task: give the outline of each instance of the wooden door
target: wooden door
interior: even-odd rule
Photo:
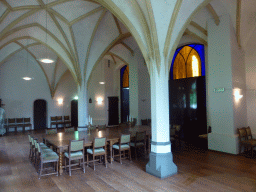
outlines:
[[[37,129],[44,129],[48,126],[46,125],[47,121],[47,105],[46,101],[42,99],[39,99],[34,101],[34,110],[33,108],[34,114],[34,127],[35,131]]]
[[[71,126],[78,127],[78,100],[72,100],[71,103]]]
[[[108,125],[117,125],[119,124],[119,120],[118,105],[118,97],[108,97],[108,108],[109,106],[108,111]]]

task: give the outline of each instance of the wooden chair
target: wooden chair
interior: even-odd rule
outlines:
[[[77,131],[80,131],[78,132],[83,131],[88,131],[88,126],[83,126],[85,127],[77,127]]]
[[[254,139],[251,132],[251,128],[249,126],[245,128],[248,141],[249,140],[256,140],[256,139]]]
[[[50,128],[52,128],[52,125],[55,125],[57,128],[57,117],[55,116],[51,116],[50,119],[51,120],[50,124]]]
[[[80,140],[70,140],[69,143],[69,147],[68,152],[66,152],[64,153],[65,163],[65,169],[69,168],[69,176],[71,176],[71,170],[76,170],[77,168],[76,169],[72,169],[73,165],[74,166],[80,165],[82,167],[83,171],[85,174],[85,169],[84,152],[84,139]],[[75,160],[79,160],[79,163],[70,164]],[[67,164],[67,159],[69,162],[68,166]],[[82,163],[81,162],[82,159]],[[82,164],[82,166],[81,165]]]
[[[63,123],[64,127],[68,127],[72,125],[71,124],[70,117],[68,116],[64,116],[64,122]]]
[[[64,128],[64,132],[68,133],[73,132],[75,131],[74,127],[70,127],[68,128]]]
[[[24,119],[22,118],[16,118],[16,123],[17,131],[19,127],[21,127],[23,132],[25,131],[24,128]]]
[[[113,158],[115,158],[115,156],[119,156],[119,160],[122,165],[122,154],[125,159],[125,151],[128,151],[128,154],[130,161],[131,159],[130,142],[130,134],[123,134],[120,136],[119,143],[120,144],[114,144],[113,147]],[[116,150],[120,153],[117,155],[115,155],[115,150]]]
[[[141,119],[141,125],[148,125],[148,123],[147,119]]]
[[[130,142],[130,147],[134,148],[135,150],[135,155],[137,161],[137,151],[138,149],[143,147],[144,149],[144,154],[146,154],[146,131],[142,131],[144,132],[136,132],[136,136],[134,141]]]
[[[250,139],[249,141],[248,138],[246,128],[242,127],[244,128],[238,128],[239,140],[240,144],[239,149],[239,153],[241,153],[241,149],[243,145],[246,148],[251,148],[251,157],[253,157],[253,149],[256,145],[256,140]]]
[[[14,118],[8,118],[8,127],[6,131],[8,132],[6,133],[9,133],[9,129],[11,128],[15,128],[14,129],[16,133],[17,131],[16,119]]]
[[[57,134],[57,129],[53,128],[55,129],[45,129],[46,133],[46,135]]]
[[[95,162],[97,161],[101,162],[101,157],[104,156],[105,158],[105,165],[107,169],[107,150],[106,146],[107,144],[105,136],[104,138],[94,138],[93,144],[93,148],[91,149],[87,149],[87,166],[89,166],[89,163],[92,162],[93,162],[93,165],[95,171]],[[92,161],[89,161],[89,154],[92,155],[93,158]],[[99,159],[95,159],[95,157],[96,157],[99,156]]]
[[[106,123],[105,125],[99,125],[96,127],[100,130],[102,130],[106,129],[107,125],[106,127]]]
[[[30,131],[32,129],[32,125],[30,119],[31,118],[24,118],[24,131],[26,130],[26,126],[27,128],[28,126]]]
[[[38,142],[35,142],[36,148],[38,150],[39,170],[39,179],[43,176],[56,174],[58,177],[58,172],[59,156],[54,152],[50,149],[40,145]],[[44,164],[50,164],[48,163],[52,163],[54,164],[53,168],[53,172],[49,173],[47,173],[43,174],[43,171],[46,170],[48,171],[49,169],[48,167],[44,169]]]
[[[133,118],[131,122],[131,127],[134,127],[137,123],[137,119],[135,118]]]

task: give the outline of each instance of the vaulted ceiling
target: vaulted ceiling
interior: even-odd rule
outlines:
[[[19,53],[24,53],[28,52],[40,67],[45,75],[52,97],[57,89],[58,83],[63,75],[69,70],[77,83],[80,84],[82,79],[88,79],[94,67],[100,60],[104,58],[112,60],[115,64],[122,63],[121,53],[126,54],[133,55],[138,46],[131,33],[123,23],[118,20],[112,13],[100,4],[100,0],[15,0],[0,0],[0,65],[8,61],[15,55]],[[235,29],[237,33],[237,38],[242,47],[250,46],[250,50],[256,46],[249,39],[256,39],[256,27],[255,22],[256,16],[256,6],[253,0],[249,0],[239,4],[240,0],[213,0],[206,6],[196,13],[183,35],[193,37],[202,43],[207,44],[207,19],[214,18],[217,25],[221,15],[229,13]],[[45,64],[40,62],[39,58],[51,57],[55,62],[52,64]],[[132,0],[137,2],[141,7],[142,14],[145,13],[144,1]],[[124,1],[123,4],[129,4],[129,1]],[[190,1],[182,1],[188,3]]]

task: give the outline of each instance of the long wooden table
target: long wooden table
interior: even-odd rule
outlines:
[[[131,137],[135,137],[137,131],[146,131],[146,133],[148,137],[148,145],[150,142],[151,128],[148,126],[137,126],[133,127],[123,128],[117,127],[107,128],[103,130],[96,129],[90,131],[90,135],[87,131],[77,131],[70,133],[63,133],[63,132],[52,135],[44,135],[43,137],[47,143],[48,143],[52,145],[59,150],[59,168],[60,176],[63,172],[63,153],[68,150],[69,142],[69,140],[75,140],[84,139],[85,141],[84,147],[88,147],[92,146],[92,143],[95,137],[106,137],[109,145],[110,147],[110,162],[112,163],[113,159],[112,154],[112,146],[119,141],[121,134],[131,134]]]

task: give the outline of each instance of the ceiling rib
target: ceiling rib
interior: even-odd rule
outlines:
[[[205,45],[207,45],[207,41],[201,37],[196,34],[192,32],[188,29],[186,29],[185,33],[186,31],[186,35],[187,34],[190,36],[195,38]]]
[[[241,0],[237,0],[237,4],[236,19],[236,30],[237,42],[240,49],[241,47],[241,42],[240,35],[241,19]]]
[[[209,12],[210,12],[213,17],[215,21],[215,24],[218,26],[220,22],[220,21],[219,17],[214,9],[210,3],[206,6],[206,7]]]
[[[190,25],[194,27],[200,31],[207,36],[208,36],[208,34],[207,30],[200,26],[200,25],[193,21],[191,21]]]

